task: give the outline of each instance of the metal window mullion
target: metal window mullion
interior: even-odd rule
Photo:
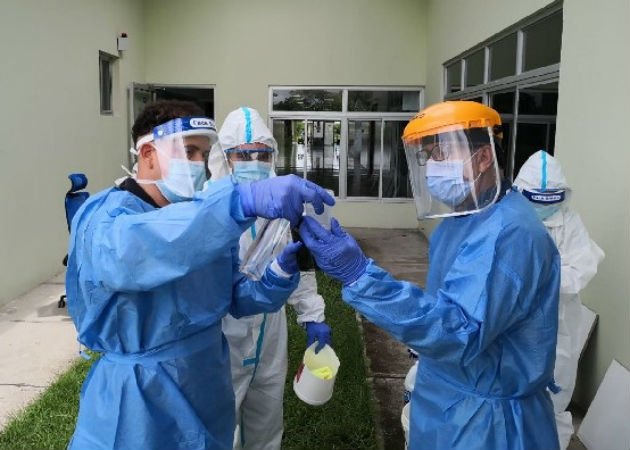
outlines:
[[[552,124],[548,123],[546,125],[546,132],[545,147],[545,151],[549,152],[550,142],[550,133],[551,125]]]
[[[342,90],[342,113],[347,113],[348,111],[348,89],[346,88]]]
[[[307,179],[307,171],[309,151],[308,138],[308,119],[304,118],[304,146],[305,144],[304,153],[303,176],[304,179]]]
[[[448,94],[448,66],[444,65],[443,66],[443,92],[442,99],[446,99],[446,98]]]
[[[465,57],[461,59],[460,82],[460,91],[463,91],[466,87],[465,83],[467,67],[466,61]]]
[[[341,135],[340,150],[339,173],[339,198],[346,199],[347,197],[347,165],[348,143],[348,119],[344,117],[341,121]]]
[[[515,177],[514,170],[514,165],[516,149],[516,145],[518,122],[518,111],[519,97],[520,91],[517,86],[515,90],[514,107],[513,123],[513,127],[511,147],[511,154],[509,170],[511,175],[512,181]]]
[[[484,79],[483,84],[487,84],[490,80],[490,50],[489,46],[485,46],[484,49]]]
[[[381,118],[380,148],[380,153],[379,176],[379,199],[383,198],[383,169],[384,147],[384,140],[385,120]]]
[[[522,72],[523,65],[524,45],[524,34],[521,28],[517,32],[517,38],[516,61],[516,72],[515,72],[518,77]]]

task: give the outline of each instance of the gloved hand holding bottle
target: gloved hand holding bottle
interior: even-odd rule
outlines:
[[[326,344],[331,345],[331,329],[326,323],[322,322],[307,322],[303,325],[305,325],[307,336],[307,348],[316,341],[318,341],[318,344],[315,349],[316,355]]]
[[[298,253],[303,245],[300,241],[294,242],[288,244],[277,257],[276,259],[279,266],[283,271],[290,275],[292,275],[300,271],[299,269],[297,257]]]
[[[335,218],[331,218],[331,231],[327,231],[314,219],[310,217],[304,217],[299,231],[304,243],[310,250],[320,268],[329,275],[342,282],[346,286],[356,281],[365,271],[368,263],[367,259],[353,237],[343,230]]]
[[[261,217],[269,219],[285,218],[295,227],[298,223],[304,210],[304,203],[311,203],[316,213],[321,214],[324,210],[324,204],[331,206],[335,203],[334,198],[318,185],[293,175],[286,175],[250,183],[237,184],[236,188],[240,195],[243,212],[247,217]]]

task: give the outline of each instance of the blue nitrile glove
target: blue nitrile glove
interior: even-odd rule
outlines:
[[[343,230],[335,218],[331,218],[331,232],[327,231],[313,218],[305,216],[299,229],[302,240],[311,252],[318,266],[326,273],[342,282],[345,286],[354,282],[365,272],[368,263],[365,256],[353,237]]]
[[[297,258],[297,254],[302,247],[303,243],[299,242],[292,242],[287,245],[277,257],[277,262],[281,269],[288,274],[292,275],[298,272],[299,268]]]
[[[307,347],[317,340],[318,344],[315,349],[316,355],[326,344],[331,345],[331,330],[327,324],[323,322],[305,322],[306,331],[307,335]]]
[[[263,217],[269,219],[286,218],[294,228],[301,218],[303,211],[303,204],[307,202],[312,204],[316,213],[321,214],[324,210],[324,203],[330,206],[334,206],[335,200],[324,189],[317,185],[294,175],[275,177],[251,183],[238,184],[236,188],[240,195],[243,212],[246,217]]]

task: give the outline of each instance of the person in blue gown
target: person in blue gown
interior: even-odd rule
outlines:
[[[138,157],[138,174],[87,199],[72,221],[66,282],[69,312],[77,328],[79,343],[103,355],[93,365],[83,385],[76,428],[69,449],[231,449],[234,425],[234,396],[231,384],[229,350],[221,329],[221,319],[229,313],[236,317],[279,310],[297,285],[299,276],[295,256],[300,244],[289,245],[270,265],[257,283],[239,274],[238,239],[259,215],[270,219],[284,217],[296,225],[306,200],[322,211],[322,202],[334,202],[322,188],[296,177],[279,177],[257,183],[237,185],[230,176],[201,191],[206,178],[204,160],[217,137],[213,121],[202,116],[197,107],[186,102],[164,101],[147,106],[137,119],[132,131]]]
[[[553,381],[560,272],[560,261],[557,249],[528,201],[505,180],[501,179],[504,156],[500,148],[501,127],[498,112],[476,102],[457,101],[436,104],[420,112],[406,127],[403,139],[419,218],[444,218],[430,238],[428,279],[424,289],[405,281],[396,280],[372,260],[365,257],[353,238],[334,221],[330,233],[307,217],[300,226],[301,236],[322,269],[343,283],[342,298],[371,321],[419,353],[419,365],[411,402],[409,449],[475,449],[546,450],[559,448],[553,408],[547,387],[555,389]]]

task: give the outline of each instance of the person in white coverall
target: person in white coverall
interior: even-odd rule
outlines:
[[[236,424],[234,448],[265,450],[280,449],[283,430],[283,394],[287,369],[287,324],[284,306],[279,312],[262,314],[237,319],[228,314],[222,321],[222,329],[229,343],[236,412]],[[231,112],[227,117],[219,133],[219,149],[215,147],[208,160],[213,182],[231,172],[238,183],[252,182],[273,176],[273,161],[277,144],[272,134],[257,111],[251,108],[244,107]],[[318,340],[318,349],[330,343],[331,330],[324,322],[324,299],[318,294],[314,271],[301,272],[299,285],[287,302],[296,309],[298,323],[307,329],[307,346]],[[258,219],[239,239],[239,256],[242,262],[264,219]],[[291,234],[287,232],[286,244],[291,243]]]
[[[566,449],[573,432],[571,412],[566,411],[572,396],[575,385],[581,341],[580,336],[584,333],[579,293],[596,274],[598,265],[604,257],[604,253],[590,237],[578,214],[570,208],[568,202],[571,192],[558,160],[541,149],[534,154],[524,163],[513,184],[530,200],[557,247],[561,258],[561,287],[560,285],[558,332],[554,376],[556,384],[561,388],[560,392],[552,395],[561,450]]]

